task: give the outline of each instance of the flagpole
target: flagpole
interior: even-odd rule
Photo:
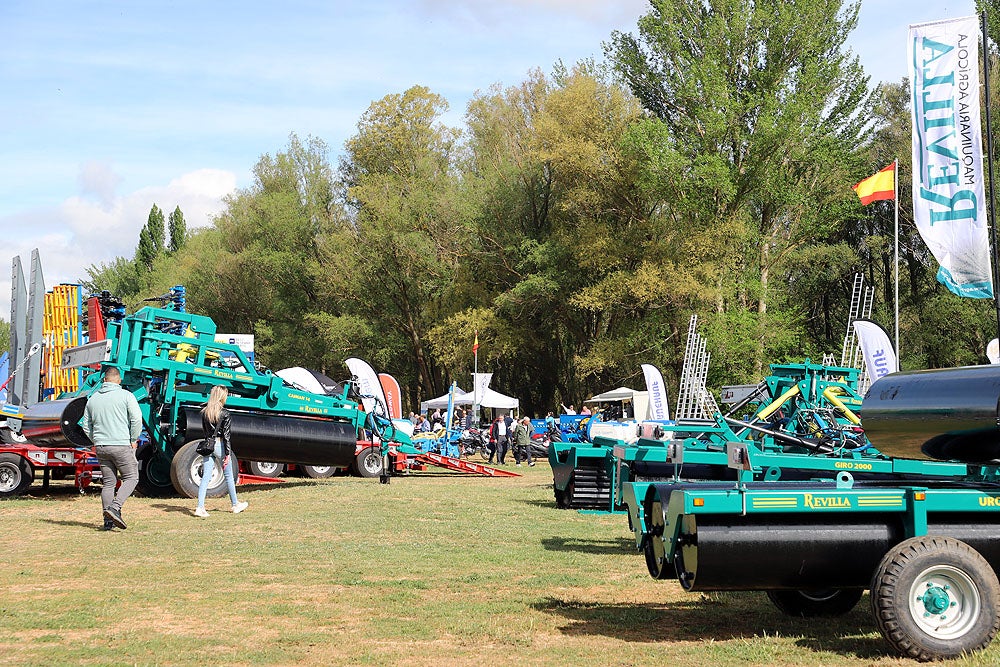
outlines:
[[[478,424],[480,410],[478,390],[478,330],[476,329],[474,333],[474,344],[473,348],[474,354],[474,365],[473,388],[474,401],[473,410],[473,418]]]
[[[894,261],[895,276],[894,285],[894,318],[895,326],[894,337],[895,351],[897,362],[897,367],[899,367],[900,354],[899,337],[899,227],[899,190],[898,167],[898,156],[894,162],[895,211],[894,218],[894,252],[895,256]]]
[[[997,225],[995,209],[993,167],[993,159],[990,102],[989,67],[989,59],[987,21],[987,15],[985,9],[981,14],[981,33],[982,38],[984,83],[986,118],[986,139],[990,210],[989,214],[992,232],[992,243],[993,247],[990,258],[993,270],[993,295],[996,308],[998,337],[1000,337],[1000,295],[996,294],[999,285],[997,259],[995,255],[997,248]]]

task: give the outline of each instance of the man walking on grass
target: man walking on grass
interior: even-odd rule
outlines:
[[[516,465],[520,467],[522,458],[526,458],[529,466],[535,465],[531,455],[531,420],[527,416],[520,420],[514,431],[514,452]]]
[[[81,427],[94,444],[102,475],[102,500],[104,521],[103,530],[110,530],[116,526],[122,529],[127,527],[121,515],[122,506],[135,489],[138,481],[138,467],[135,450],[142,427],[141,413],[137,400],[133,394],[121,387],[121,374],[118,368],[110,367],[104,371],[104,382],[100,389],[88,399]],[[116,491],[119,480],[121,484]]]

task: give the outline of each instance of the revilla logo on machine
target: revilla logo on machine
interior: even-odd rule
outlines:
[[[844,508],[851,508],[852,505],[849,497],[841,496],[819,496],[809,493],[805,493],[803,497],[804,506],[811,509]]]

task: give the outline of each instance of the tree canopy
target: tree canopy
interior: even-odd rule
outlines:
[[[154,205],[133,258],[91,268],[89,285],[133,295],[161,292],[174,283],[187,285],[190,310],[211,315],[222,330],[256,334],[258,358],[271,367],[308,365],[338,377],[345,357],[360,356],[401,380],[409,409],[456,381],[468,387],[475,331],[479,341],[478,370],[494,373],[493,386],[521,398],[524,411],[537,414],[623,384],[641,387],[640,363],[653,363],[677,386],[689,317],[697,312],[713,355],[712,385],[758,381],[768,364],[839,352],[846,329],[854,273],[878,289],[874,317],[889,329],[892,324],[892,209],[883,201],[862,209],[850,187],[901,155],[901,180],[908,178],[909,130],[906,82],[872,87],[846,42],[857,21],[858,3],[818,0],[761,3],[748,0],[654,0],[633,34],[613,32],[605,46],[607,62],[557,63],[550,74],[535,69],[518,85],[495,85],[469,101],[461,128],[447,125],[448,104],[441,95],[419,85],[371,102],[335,163],[321,138],[290,136],[287,147],[256,162],[251,185],[226,197],[224,210],[209,225],[189,231],[178,207],[169,217],[169,242],[164,244],[163,213]],[[905,368],[978,362],[992,333],[989,304],[961,300],[935,285],[936,268],[906,213],[908,196],[902,187],[901,336]]]

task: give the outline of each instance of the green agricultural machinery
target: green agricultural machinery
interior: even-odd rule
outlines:
[[[215,342],[216,324],[208,317],[171,310],[147,307],[120,321],[108,323],[107,339],[66,351],[63,367],[117,367],[123,375],[122,386],[138,398],[147,440],[137,451],[140,467],[140,486],[146,494],[178,493],[194,498],[200,481],[202,457],[195,452],[197,442],[204,438],[199,412],[214,385],[226,386],[230,393],[227,405],[232,414],[232,438],[234,454],[247,460],[345,468],[355,461],[357,442],[370,433],[381,439],[384,456],[391,441],[395,447],[410,445],[410,437],[394,428],[389,418],[363,409],[355,382],[346,382],[340,395],[328,396],[294,390],[273,373],[258,371],[236,345]],[[20,430],[27,439],[41,446],[91,446],[79,425],[88,397],[101,384],[101,373],[90,373],[77,395],[37,403],[24,412]],[[217,466],[209,487],[209,496],[220,496],[226,491],[221,466]]]
[[[556,500],[559,507],[604,511],[628,510],[634,530],[642,532],[642,503],[635,500],[645,492],[644,485],[666,480],[736,480],[736,475],[730,467],[726,449],[730,443],[742,443],[753,460],[752,475],[757,479],[770,481],[822,477],[833,479],[839,471],[851,471],[855,476],[927,474],[926,466],[914,473],[878,452],[864,436],[857,413],[862,401],[857,392],[860,371],[854,368],[806,362],[770,365],[770,375],[725,414],[715,411],[710,419],[638,424],[637,438],[631,442],[599,436],[589,443],[551,443],[549,454]],[[945,464],[940,465],[944,475],[951,469]]]
[[[873,615],[880,631],[897,651],[921,661],[950,658],[988,646],[1000,627],[1000,586],[996,576],[1000,553],[1000,367],[988,366],[889,374],[872,385],[860,406],[865,432],[850,443],[867,442],[846,458],[825,452],[806,458],[801,453],[776,451],[776,447],[798,448],[776,437],[767,448],[737,437],[723,443],[729,480],[690,480],[679,474],[656,482],[627,482],[630,498],[642,506],[637,535],[651,577],[676,580],[687,591],[763,590],[782,612],[801,616],[830,616],[848,612],[869,588]],[[684,467],[702,451],[665,444],[663,461]]]

